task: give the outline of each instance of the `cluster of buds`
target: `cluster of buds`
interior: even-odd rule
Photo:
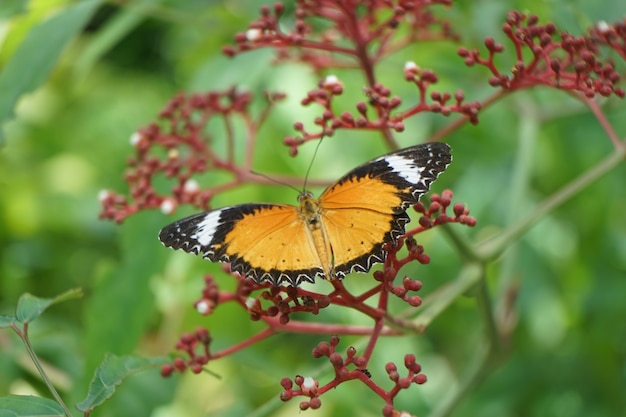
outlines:
[[[414,236],[434,227],[450,223],[459,223],[473,228],[476,224],[476,219],[469,215],[469,210],[464,204],[452,202],[453,194],[451,190],[444,190],[441,195],[434,193],[430,197],[430,203],[427,207],[422,201],[413,206],[416,212],[420,213],[419,226],[406,232],[403,238],[394,245],[388,243],[385,247],[387,254],[383,270],[374,272],[373,276],[378,281],[382,282],[390,292],[417,307],[422,301],[416,296],[407,297],[407,292],[416,291],[421,288],[421,282],[405,277],[401,286],[392,286],[400,269],[409,262],[416,261],[422,264],[430,263],[430,258],[424,251],[424,247],[416,242]],[[404,244],[409,252],[404,258],[398,258],[398,253]],[[451,205],[453,209],[453,213],[449,215],[448,210]]]
[[[427,208],[422,201],[413,206],[414,210],[422,215],[419,220],[420,228],[407,232],[407,236],[435,226],[450,223],[460,223],[472,227],[476,225],[476,218],[469,216],[469,209],[464,205],[460,203],[452,204],[452,200],[453,194],[451,190],[445,190],[440,194],[434,193],[430,195],[430,203]],[[453,215],[448,214],[448,208],[452,205]]]
[[[392,388],[387,394],[387,403],[383,409],[382,413],[384,417],[406,416],[410,416],[410,414],[406,412],[398,413],[393,404],[394,399],[402,389],[407,389],[414,384],[419,385],[424,384],[427,380],[426,375],[421,373],[421,366],[418,362],[417,364],[415,355],[411,354],[406,354],[404,358],[404,366],[407,371],[407,375],[401,378],[397,365],[391,362],[386,365],[385,369],[389,378],[394,384]]]
[[[405,64],[404,72],[404,76],[406,80],[415,84],[419,91],[420,97],[419,102],[411,108],[403,112],[395,117],[404,119],[412,116],[418,113],[428,111],[434,113],[438,113],[447,116],[456,113],[466,116],[470,123],[474,124],[478,124],[478,113],[481,108],[480,102],[476,101],[465,103],[465,93],[461,90],[457,90],[453,95],[448,92],[433,91],[430,95],[431,104],[426,99],[429,87],[433,84],[437,83],[438,77],[434,71],[420,68],[416,63],[410,61]]]
[[[129,161],[125,179],[129,186],[131,199],[106,189],[100,193],[101,210],[100,217],[120,223],[129,216],[142,210],[159,209],[166,214],[172,214],[179,205],[188,204],[207,211],[215,194],[234,188],[253,177],[250,172],[253,148],[246,148],[248,165],[239,166],[234,155],[235,141],[233,125],[241,121],[249,132],[257,132],[273,104],[285,97],[283,93],[265,93],[266,105],[257,119],[250,114],[251,94],[232,88],[224,91],[213,91],[203,94],[180,94],[174,97],[159,114],[159,123],[152,123],[140,129],[131,136],[130,142],[136,153]],[[213,138],[208,135],[206,125],[215,118],[221,118],[227,127],[226,137],[227,145],[226,155],[219,155],[211,145]],[[230,182],[214,184],[203,189],[194,177],[206,172],[216,173],[220,171],[226,172],[235,177]],[[169,179],[170,189],[160,191],[155,184],[160,175]]]
[[[447,116],[455,112],[466,116],[471,123],[478,123],[479,102],[465,103],[462,91],[454,94],[455,103],[448,103],[453,95],[446,92],[431,92],[429,103],[426,97],[428,85],[436,83],[437,77],[433,71],[420,69],[411,61],[404,68],[405,78],[419,88],[419,102],[402,110],[402,100],[397,96],[392,97],[389,89],[375,79],[373,66],[388,55],[416,42],[428,40],[458,40],[458,36],[452,31],[449,22],[437,17],[432,10],[435,5],[451,5],[451,0],[419,1],[401,1],[394,4],[383,1],[368,2],[367,7],[361,7],[360,2],[331,1],[323,2],[301,0],[296,3],[294,28],[286,32],[281,29],[279,22],[284,12],[284,4],[276,3],[273,8],[262,6],[259,18],[249,24],[248,31],[235,35],[235,46],[227,46],[222,51],[230,57],[258,48],[274,48],[277,52],[276,62],[291,60],[303,62],[321,74],[331,68],[351,68],[362,70],[366,85],[363,89],[368,101],[357,103],[357,115],[347,111],[335,112],[331,106],[332,98],[343,93],[343,84],[333,75],[328,75],[302,102],[304,106],[315,102],[323,107],[323,114],[313,122],[321,129],[317,132],[307,132],[300,121],[293,126],[299,134],[295,137],[288,136],[284,140],[292,155],[296,155],[298,146],[308,141],[331,135],[339,128],[383,131],[390,145],[394,145],[389,132],[403,132],[405,119],[421,112],[433,112]],[[328,22],[328,29],[321,31],[315,29],[311,21],[317,17]],[[394,39],[398,29],[404,23],[408,29]]]
[[[318,72],[331,68],[361,68],[365,60],[378,61],[400,49],[415,42],[430,40],[458,40],[458,35],[454,33],[449,23],[435,15],[432,11],[434,5],[450,5],[452,0],[410,1],[400,1],[393,5],[386,1],[370,1],[365,8],[360,2],[334,0],[322,2],[307,0],[297,0],[294,14],[295,21],[291,30],[285,31],[279,22],[285,10],[283,3],[277,3],[271,8],[263,5],[260,10],[260,17],[248,25],[248,30],[235,35],[235,46],[227,46],[223,48],[223,53],[230,57],[252,50],[262,48],[274,48],[277,52],[276,62],[290,60],[301,61]],[[320,31],[314,24],[315,19],[323,19],[328,22],[328,28]],[[394,40],[394,35],[404,22],[408,30]],[[346,46],[345,39],[353,41],[351,46]],[[368,51],[372,51],[372,57],[366,57]]]
[[[307,95],[300,103],[304,106],[315,104],[323,108],[322,115],[314,120],[314,125],[321,127],[319,132],[308,132],[302,122],[294,122],[294,129],[300,134],[296,137],[288,136],[284,139],[284,143],[289,147],[291,155],[297,155],[298,145],[327,136],[332,136],[338,129],[355,129],[375,131],[383,131],[388,130],[402,133],[405,129],[404,120],[424,111],[449,116],[454,113],[466,116],[472,125],[478,123],[478,113],[481,107],[479,102],[466,103],[464,93],[460,90],[452,94],[446,92],[432,91],[428,99],[428,89],[439,80],[432,70],[422,70],[414,62],[410,62],[405,65],[404,72],[405,79],[415,84],[419,92],[419,99],[417,103],[406,109],[401,108],[403,101],[399,96],[393,95],[390,89],[378,82],[362,89],[368,101],[360,101],[356,103],[356,114],[345,111],[338,113],[334,110],[333,105],[334,98],[344,93],[344,85],[336,76],[330,75],[321,81],[316,89],[309,91]]]
[[[481,65],[489,69],[492,75],[489,81],[490,85],[497,86],[509,91],[541,85],[577,92],[588,98],[593,98],[596,94],[607,96],[614,94],[619,97],[625,97],[625,90],[614,85],[621,79],[612,62],[603,62],[598,56],[598,44],[605,44],[624,54],[625,23],[613,26],[603,23],[592,29],[591,36],[574,36],[565,32],[559,32],[553,23],[541,25],[537,16],[524,14],[518,11],[512,11],[507,16],[507,21],[503,26],[503,31],[512,43],[515,50],[516,61],[512,66],[509,74],[498,69],[495,60],[496,55],[504,52],[505,46],[497,43],[493,38],[487,38],[484,43],[489,57],[483,58],[477,49],[460,48],[458,52],[468,66]],[[525,49],[530,51],[529,58],[525,58]]]
[[[210,315],[221,301],[219,289],[212,275],[205,275],[205,286],[202,292],[202,297],[195,302],[194,306],[199,313],[203,315]]]
[[[590,29],[590,37],[593,44],[602,45],[607,46],[617,53],[621,58],[626,59],[626,17],[620,22],[610,24],[604,21],[598,22],[595,26]]]
[[[317,315],[321,309],[328,307],[332,303],[328,295],[309,292],[293,287],[276,287],[272,286],[268,289],[263,291],[258,298],[247,298],[246,303],[252,320],[257,321],[263,318],[269,318],[278,317],[279,323],[283,325],[289,323],[291,314],[301,312]],[[261,300],[269,301],[272,305],[263,309]]]
[[[188,369],[197,374],[201,373],[211,357],[209,346],[212,340],[207,329],[199,328],[193,333],[183,334],[180,338],[176,345],[176,349],[186,352],[188,359],[178,358],[174,359],[172,364],[167,364],[162,367],[161,372],[161,376],[168,377],[174,372],[183,372]]]
[[[390,390],[385,390],[372,381],[372,374],[366,367],[369,360],[369,355],[357,355],[357,349],[352,346],[348,347],[344,355],[337,351],[340,340],[338,336],[332,336],[328,342],[321,342],[313,349],[312,354],[314,358],[327,358],[334,371],[334,378],[323,386],[315,378],[298,375],[292,380],[286,377],[281,380],[283,390],[280,396],[281,400],[288,401],[295,397],[308,397],[308,399],[300,402],[300,410],[320,408],[321,404],[320,396],[324,393],[347,381],[358,380],[368,387],[373,393],[383,399],[386,403],[382,412],[383,416],[389,417],[402,415],[394,408],[393,401],[400,391],[407,389],[414,384],[424,384],[427,379],[425,375],[421,373],[421,367],[412,353],[404,356],[404,366],[407,371],[406,376],[401,376],[395,363],[389,362],[385,367],[388,379],[392,381],[393,385]]]

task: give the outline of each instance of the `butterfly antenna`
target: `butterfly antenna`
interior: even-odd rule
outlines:
[[[303,195],[306,190],[309,176],[311,170],[317,154],[323,139],[324,139],[324,135],[322,132],[322,135],[319,140],[316,147],[312,158],[306,173],[302,191],[301,192]]]
[[[254,171],[249,171],[252,173],[268,180],[273,183],[281,185],[286,186],[294,190],[298,193],[300,193],[300,189],[299,191],[296,187],[283,181],[278,180],[269,176],[265,174]]]
[[[278,180],[267,175],[259,172],[253,171],[249,171],[252,173],[268,180],[273,183],[283,185],[288,187],[294,190],[300,195],[304,194],[306,190],[307,181],[314,161],[324,136],[322,135],[319,142],[318,142],[316,147],[312,158],[306,173],[303,188],[302,190],[298,190],[297,188],[292,185],[282,181]]]

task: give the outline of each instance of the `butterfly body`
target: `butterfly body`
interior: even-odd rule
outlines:
[[[313,246],[322,268],[327,279],[334,279],[335,275],[333,250],[330,244],[330,237],[323,220],[324,214],[324,210],[319,200],[315,199],[311,192],[304,192],[299,195],[298,200],[300,204],[299,211],[300,219],[306,226],[308,230],[308,237],[310,237],[309,246]]]
[[[159,234],[159,238],[166,246],[201,255],[214,262],[231,262],[231,270],[253,278],[258,282],[268,281],[275,285],[286,283],[296,286],[303,282],[313,282],[317,275],[330,280],[343,278],[350,272],[367,272],[373,264],[385,261],[383,245],[389,242],[395,243],[410,219],[406,211],[408,207],[418,202],[421,195],[428,191],[430,185],[451,161],[450,148],[442,142],[412,146],[380,157],[354,169],[325,190],[317,200],[309,191],[299,194],[297,206],[277,204],[256,203],[227,207],[191,216],[166,226]]]

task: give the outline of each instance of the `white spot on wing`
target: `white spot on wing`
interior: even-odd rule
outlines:
[[[216,211],[209,212],[206,216],[201,222],[197,224],[195,232],[189,237],[196,240],[200,245],[204,246],[208,246],[211,242],[220,223],[220,217],[223,210],[214,210]]]
[[[389,155],[381,158],[390,166],[394,172],[412,184],[418,184],[423,178],[421,174],[425,168],[423,167],[418,167],[412,159],[403,157],[399,155]]]

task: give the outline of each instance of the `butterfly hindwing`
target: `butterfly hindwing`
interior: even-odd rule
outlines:
[[[166,226],[158,236],[165,246],[200,255],[214,262],[231,262],[231,270],[249,276],[258,282],[269,281],[276,286],[286,282],[297,285],[304,281],[312,282],[315,276],[323,274],[314,248],[307,233],[305,223],[300,220],[297,207],[277,204],[246,204],[219,209],[191,216]]]
[[[384,256],[382,247],[385,242],[393,241],[392,237],[404,230],[404,226],[409,220],[407,213],[393,214],[359,208],[346,209],[324,210],[323,222],[329,238],[335,264],[334,269],[338,279],[344,278],[346,274],[353,272],[367,272],[373,264],[384,262]]]

